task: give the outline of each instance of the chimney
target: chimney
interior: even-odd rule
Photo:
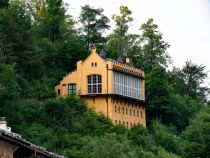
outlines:
[[[101,50],[99,55],[103,58],[106,59],[107,53],[103,50]]]
[[[123,63],[130,64],[130,59],[127,57],[123,55],[119,56],[121,57],[118,57],[117,61],[121,63]]]
[[[0,129],[8,132],[11,132],[11,128],[7,126],[7,122],[5,117],[0,117]]]
[[[92,47],[92,53],[96,53],[96,47]]]
[[[127,56],[125,59],[125,63],[128,63],[129,65],[130,61],[130,60]]]

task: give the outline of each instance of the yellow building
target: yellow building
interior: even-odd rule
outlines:
[[[146,128],[145,103],[145,90],[144,71],[136,68],[129,64],[129,59],[125,58],[117,61],[110,59],[106,58],[106,54],[101,51],[100,55],[96,53],[96,49],[94,47],[91,53],[85,61],[77,61],[77,69],[64,77],[60,84],[55,87],[56,93],[60,96],[65,96],[72,93],[75,93],[85,100],[85,101],[89,107],[94,108],[96,112],[100,112],[111,119],[114,124],[122,124],[128,128],[132,127],[135,124],[141,124]]]

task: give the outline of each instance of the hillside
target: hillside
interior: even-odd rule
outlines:
[[[35,144],[43,146],[50,150],[71,158],[93,157],[108,158],[136,157],[141,158],[173,158],[182,157],[187,158],[210,157],[210,146],[209,142],[210,136],[210,103],[207,99],[209,88],[203,85],[208,76],[204,66],[189,61],[181,68],[167,69],[172,60],[167,51],[170,45],[163,40],[162,33],[158,30],[158,26],[150,19],[141,26],[141,33],[132,34],[128,32],[130,25],[133,21],[132,12],[127,6],[121,6],[119,15],[114,14],[112,19],[116,25],[112,33],[106,36],[102,33],[109,28],[109,19],[105,16],[102,8],[93,8],[87,5],[81,8],[80,22],[76,22],[74,18],[66,13],[66,7],[61,0],[24,1],[14,0],[0,1],[0,116],[5,116],[13,130]],[[137,125],[130,129],[126,129],[123,125],[114,126],[111,121],[101,114],[96,113],[93,109],[88,109],[84,102],[77,96],[72,95],[66,98],[57,98],[54,89],[60,79],[75,68],[76,61],[83,60],[88,56],[93,45],[100,50],[106,51],[109,58],[116,59],[120,56],[125,55],[130,58],[132,64],[136,67],[145,70],[146,94],[147,129]],[[80,29],[76,28],[79,24]]]

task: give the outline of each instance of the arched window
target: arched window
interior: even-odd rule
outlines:
[[[99,75],[93,74],[95,75],[88,75],[87,78],[87,84],[88,94],[97,94],[102,93],[102,79],[101,75]]]

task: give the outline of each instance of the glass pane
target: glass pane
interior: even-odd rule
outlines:
[[[68,84],[68,94],[72,93],[71,92],[71,84]]]
[[[101,83],[101,77],[102,76],[98,75],[98,83]]]
[[[90,89],[92,89],[90,84],[89,86],[88,84],[88,93],[92,93],[92,90]]]
[[[76,84],[68,84],[68,94],[73,93],[77,92],[76,91]]]
[[[102,93],[102,85],[100,83],[98,86],[98,93]]]
[[[93,85],[93,93],[97,93],[97,90],[96,85]]]
[[[91,76],[92,75],[88,76],[88,84],[91,84]]]
[[[76,84],[74,84],[72,89],[75,90],[76,90]]]
[[[96,83],[96,75],[93,75],[93,83]]]
[[[88,93],[101,93],[102,89],[101,91],[101,85],[100,86],[97,84],[101,84],[102,80],[101,77],[101,75],[97,75],[93,74],[95,75],[89,75],[88,78]],[[76,90],[76,87],[72,87],[75,88]]]

